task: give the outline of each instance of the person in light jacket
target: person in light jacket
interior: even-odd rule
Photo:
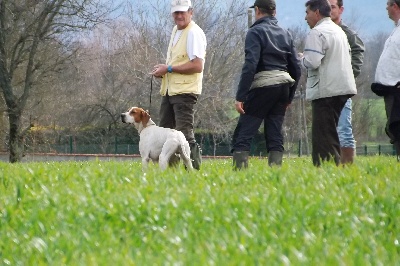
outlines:
[[[304,54],[300,54],[302,64],[307,70],[306,99],[311,101],[312,105],[312,158],[314,166],[320,166],[322,161],[334,160],[337,166],[340,161],[340,145],[337,131],[336,129],[341,111],[348,99],[357,93],[351,62],[350,47],[346,35],[341,28],[332,21],[330,17],[331,8],[330,3],[326,0],[311,0],[306,2],[306,20],[311,29],[305,40]]]

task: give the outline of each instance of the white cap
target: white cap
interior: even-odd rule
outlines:
[[[178,12],[184,12],[188,11],[188,10],[192,5],[190,0],[172,0],[171,3],[171,13]]]

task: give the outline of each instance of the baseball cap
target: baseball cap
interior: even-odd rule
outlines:
[[[188,10],[192,5],[190,0],[172,0],[171,3],[171,13],[178,12],[184,12],[188,11]]]
[[[268,9],[271,10],[275,10],[276,8],[276,4],[275,0],[256,0],[253,6],[249,7],[252,8],[254,8],[256,6],[262,8]]]

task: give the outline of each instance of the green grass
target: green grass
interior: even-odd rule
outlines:
[[[181,169],[161,172],[155,167],[151,167],[146,175],[142,173],[140,162],[83,162],[0,164],[0,265],[400,265],[400,165],[394,157],[357,157],[354,166],[343,168],[327,164],[319,168],[313,167],[310,158],[285,159],[282,168],[268,168],[266,160],[252,159],[248,170],[237,172],[231,171],[231,160],[205,160],[201,171],[188,173]]]

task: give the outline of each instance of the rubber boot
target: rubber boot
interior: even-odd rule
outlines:
[[[234,170],[238,170],[248,168],[248,159],[249,151],[234,151],[233,154],[233,168]]]
[[[355,161],[354,160],[355,149],[351,147],[341,147],[341,154],[340,160],[341,164],[351,164]]]
[[[180,162],[180,156],[176,154],[173,154],[170,158],[168,163],[169,167],[173,168],[177,168]]]
[[[197,143],[189,143],[190,149],[191,152],[190,157],[192,161],[193,168],[197,170],[200,170],[200,168],[202,161],[202,151],[200,147]]]
[[[270,151],[268,155],[268,165],[271,166],[275,166],[273,165],[280,166],[282,165],[283,152],[279,151]]]

